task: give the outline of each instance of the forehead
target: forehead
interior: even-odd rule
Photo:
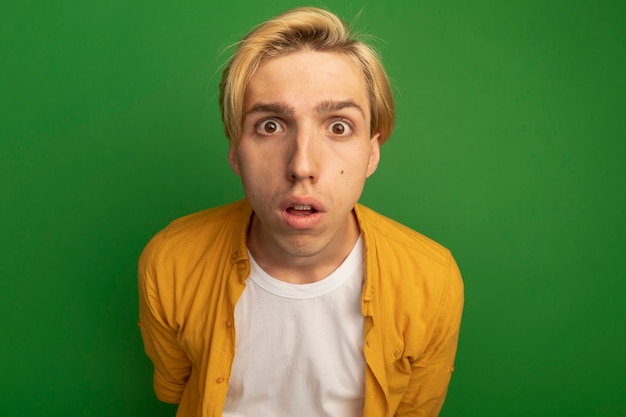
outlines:
[[[369,110],[368,99],[368,90],[363,72],[354,59],[347,55],[333,52],[323,52],[306,50],[296,52],[262,61],[246,88],[244,104],[244,112],[261,102],[282,102],[294,107],[303,109],[316,106],[323,101],[353,101],[359,104],[365,110]]]

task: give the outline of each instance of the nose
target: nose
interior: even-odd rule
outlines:
[[[321,145],[315,133],[314,129],[302,128],[297,131],[294,139],[292,140],[289,155],[289,159],[287,169],[288,180],[291,182],[306,181],[313,183],[317,182],[319,178],[321,157]]]

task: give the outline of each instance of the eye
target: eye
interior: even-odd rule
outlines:
[[[352,128],[350,124],[348,122],[344,121],[334,121],[328,126],[328,130],[331,134],[339,136],[345,136],[351,133],[352,132]]]
[[[277,120],[273,119],[268,119],[260,122],[257,126],[257,131],[262,134],[270,135],[283,132],[283,128]]]

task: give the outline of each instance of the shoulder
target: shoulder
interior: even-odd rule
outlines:
[[[148,243],[144,249],[140,259],[140,263],[152,263],[162,260],[174,261],[183,258],[188,259],[197,257],[206,252],[211,246],[220,245],[225,249],[224,245],[228,240],[233,246],[238,246],[237,239],[245,240],[245,232],[251,213],[251,208],[245,199],[222,206],[207,209],[176,219],[155,235]]]
[[[461,275],[454,258],[449,250],[435,241],[412,229],[359,204],[356,210],[365,243],[365,260],[366,270],[365,293],[370,299],[377,299],[390,322],[402,329],[412,329],[422,333],[434,325],[448,329],[458,328],[464,301],[464,287]],[[427,343],[427,337],[422,343]]]
[[[160,237],[167,239],[193,238],[203,234],[203,232],[212,230],[216,228],[220,229],[226,226],[235,226],[237,221],[245,215],[249,207],[245,200],[241,200],[236,202],[217,207],[206,209],[177,219],[171,222],[168,226],[158,233],[155,237]]]
[[[395,257],[407,258],[410,262],[429,263],[443,267],[448,267],[453,260],[450,251],[442,245],[420,233],[363,205],[358,205],[355,208],[361,229],[369,246],[375,246],[376,251],[383,251]]]
[[[366,286],[368,291],[383,291],[392,300],[405,300],[418,298],[422,300],[421,306],[431,311],[438,310],[437,304],[447,304],[451,302],[462,306],[463,292],[463,284],[460,271],[451,253],[447,248],[418,232],[402,224],[361,205],[356,207],[357,216],[364,237],[365,249],[366,275],[368,279]],[[408,304],[415,304],[411,300]]]

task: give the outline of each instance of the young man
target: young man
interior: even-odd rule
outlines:
[[[338,17],[321,9],[299,8],[261,24],[241,41],[222,75],[220,102],[226,135],[231,143],[227,157],[234,172],[241,177],[246,199],[176,220],[151,240],[140,258],[139,273],[141,331],[147,353],[154,364],[154,388],[160,400],[179,404],[177,416],[334,417],[437,416],[444,401],[456,351],[463,300],[462,278],[449,251],[423,236],[357,203],[367,178],[375,172],[380,158],[379,146],[388,139],[393,128],[395,112],[389,81],[374,51],[351,35]]]

